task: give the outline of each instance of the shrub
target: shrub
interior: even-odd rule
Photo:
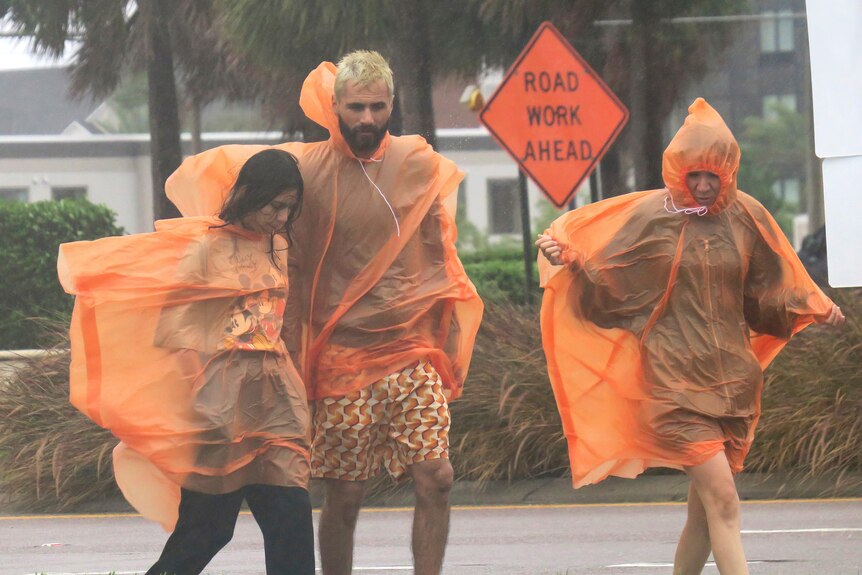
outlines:
[[[496,303],[523,304],[525,297],[523,252],[519,249],[503,248],[493,248],[488,250],[462,254],[461,259],[468,276],[474,284],[483,300]],[[533,301],[537,301],[540,297],[540,291],[538,287],[538,275],[535,249],[531,255],[533,263],[533,277],[530,283]]]
[[[44,335],[28,319],[36,317],[60,318],[69,316],[73,299],[64,293],[57,280],[56,271],[56,260],[59,243],[93,239],[123,233],[114,223],[114,214],[106,207],[92,204],[83,200],[64,200],[30,203],[0,202],[0,236],[3,242],[3,256],[0,260],[0,349],[17,349],[42,347]]]
[[[481,251],[467,252],[459,253],[459,259],[466,265],[491,261],[523,261],[523,253],[521,249],[507,246],[496,246]],[[534,247],[532,251],[532,257],[535,261],[537,254]]]

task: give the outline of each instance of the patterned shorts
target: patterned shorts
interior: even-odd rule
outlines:
[[[439,375],[429,361],[424,360],[383,378],[364,388],[341,397],[328,397],[317,401],[313,421],[314,434],[311,463],[313,477],[360,481],[365,480],[377,474],[382,464],[394,479],[400,477],[410,465],[426,460],[448,458],[450,415]]]

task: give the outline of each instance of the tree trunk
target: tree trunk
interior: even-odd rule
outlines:
[[[602,190],[602,199],[619,196],[630,191],[626,189],[625,183],[622,172],[622,166],[620,154],[618,147],[619,142],[616,142],[602,158],[598,168],[601,172]]]
[[[635,187],[639,190],[653,189],[662,186],[661,165],[663,146],[662,118],[660,116],[660,104],[662,96],[660,86],[661,79],[658,70],[658,57],[655,42],[651,37],[656,34],[661,23],[659,14],[651,2],[645,1],[632,2],[633,34],[631,61],[632,79],[631,116],[635,171]]]
[[[169,175],[178,168],[182,161],[179,116],[171,43],[168,24],[173,5],[172,0],[139,0],[138,4],[146,23],[148,44],[147,55],[148,89],[150,136],[151,169],[153,190],[153,208],[154,220],[180,216],[178,210],[165,196],[165,182]]]
[[[203,151],[202,136],[202,110],[204,106],[199,99],[192,97],[190,104],[191,136],[192,154],[198,154]]]
[[[327,140],[330,136],[329,132],[324,128],[312,120],[303,115],[300,124],[304,142],[318,142]],[[285,136],[288,136],[288,131],[285,131]]]
[[[393,45],[391,62],[399,95],[404,133],[422,135],[431,146],[436,148],[436,135],[432,96],[432,82],[431,41],[428,27],[427,8],[424,0],[403,0],[398,11],[400,30]]]
[[[400,102],[401,96],[399,90],[396,90],[393,106],[393,110],[389,122],[389,130],[392,135],[403,135],[404,131],[402,113],[402,107]]]

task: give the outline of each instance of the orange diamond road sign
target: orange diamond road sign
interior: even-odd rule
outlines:
[[[628,120],[628,110],[550,22],[545,22],[539,28],[507,73],[499,87],[480,114],[480,119],[495,138],[558,208],[566,205],[581,183],[590,174]]]

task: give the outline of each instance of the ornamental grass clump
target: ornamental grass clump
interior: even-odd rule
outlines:
[[[754,471],[794,471],[808,477],[843,474],[862,471],[862,290],[833,290],[828,294],[842,309],[847,319],[846,325],[838,329],[814,325],[795,337],[766,372],[761,418],[752,452],[747,462],[747,469]]]
[[[487,306],[477,340],[468,378],[462,398],[452,404],[451,458],[458,478],[483,481],[503,479],[507,480],[565,475],[568,469],[567,451],[560,420],[549,382],[539,328],[538,310],[505,303],[494,303]]]
[[[96,501],[117,493],[111,466],[111,450],[117,442],[110,433],[100,428],[75,409],[69,402],[69,363],[68,340],[61,341],[41,357],[22,360],[22,365],[8,379],[0,381],[0,493],[14,504],[31,511],[62,511],[84,502]]]
[[[566,445],[548,377],[539,328],[538,310],[505,303],[488,303],[464,393],[452,406],[451,457],[458,479],[484,481],[566,476],[569,469]],[[767,371],[763,402],[763,413],[746,467],[749,471],[792,473],[811,478],[828,477],[842,478],[862,471],[862,290],[842,290],[828,293],[843,309],[848,322],[841,330],[814,325],[795,338]],[[73,408],[68,401],[68,341],[62,341],[44,357],[27,360],[11,379],[0,384],[0,493],[32,511],[59,511],[117,494],[111,467],[111,450],[117,441]],[[368,486],[371,493],[389,490],[383,479]]]

